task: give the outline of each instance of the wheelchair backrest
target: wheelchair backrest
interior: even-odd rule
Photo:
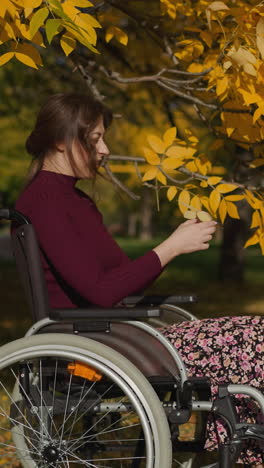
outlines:
[[[11,235],[12,250],[16,263],[17,267],[31,311],[34,322],[40,320],[49,316],[50,308],[47,286],[41,260],[39,247],[34,227],[31,223],[27,224],[23,224],[15,229],[14,230]]]

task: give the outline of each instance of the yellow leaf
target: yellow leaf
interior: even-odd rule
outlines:
[[[245,248],[249,246],[254,245],[258,243],[260,239],[258,234],[256,233],[254,233],[253,236],[251,236],[245,244],[244,247]]]
[[[66,1],[76,7],[83,8],[93,7],[95,5],[88,0],[68,0]]]
[[[66,33],[61,38],[60,43],[63,50],[66,56],[67,56],[75,49],[76,45],[76,40],[71,36]]]
[[[264,114],[264,105],[263,105],[259,107],[258,108],[254,113],[253,118],[253,124],[255,124],[258,119]]]
[[[96,45],[97,37],[96,30],[93,28],[101,26],[94,26],[91,20],[95,19],[90,15],[86,14],[79,13],[81,14],[78,14],[74,21],[75,25],[77,25],[80,29],[81,34],[93,45]]]
[[[165,131],[164,136],[163,134],[163,139],[166,146],[166,147],[171,146],[176,137],[177,132],[177,128],[176,127],[172,127]]]
[[[226,196],[225,199],[227,201],[239,201],[245,198],[245,196],[243,195],[229,195],[231,196]]]
[[[255,77],[256,75],[257,77],[257,72],[254,66],[250,63],[246,63],[243,67],[244,71],[249,74]]]
[[[192,63],[188,68],[187,71],[189,71],[191,73],[199,73],[203,71],[204,70],[204,66],[201,64],[196,63]]]
[[[198,143],[199,141],[197,137],[193,135],[189,137],[189,141],[192,143]]]
[[[237,208],[235,204],[231,202],[226,202],[228,215],[233,218],[240,219],[239,214]]]
[[[211,176],[213,177],[209,177],[207,181],[208,184],[210,185],[214,185],[220,182],[222,179],[221,177]]]
[[[16,59],[18,60],[26,65],[36,69],[38,65],[42,65],[42,61],[39,53],[36,48],[29,44],[23,43],[25,44],[19,44],[14,51]]]
[[[107,43],[111,41],[110,40],[114,37],[114,31],[112,26],[108,27],[110,28],[107,28],[105,35],[105,39]]]
[[[262,201],[261,201],[253,195],[250,191],[246,189],[245,191],[246,193],[246,198],[248,202],[253,209],[261,209],[263,205]]]
[[[25,8],[24,10],[24,14],[25,18],[27,18],[32,14],[33,10],[33,8]],[[42,0],[41,1],[42,3]]]
[[[157,176],[156,175],[158,181],[162,183],[164,185],[166,185],[167,181],[167,180],[164,174],[160,171],[158,171]]]
[[[237,51],[233,46],[230,51],[227,54],[231,59],[235,61],[238,65],[242,65],[242,66],[248,63],[255,64],[256,62],[256,57],[247,49],[243,47],[239,47],[239,48]]]
[[[224,2],[220,1],[215,1],[211,3],[208,7],[208,9],[212,10],[213,11],[229,10],[229,8]]]
[[[215,1],[208,6],[206,10],[206,15],[209,29],[211,30],[212,26],[211,27],[212,11],[216,11],[228,9],[230,8],[222,2],[220,1]]]
[[[207,46],[211,48],[213,39],[213,36],[207,31],[202,31],[200,34],[200,36],[204,41],[207,45]]]
[[[202,180],[204,181],[201,181],[200,185],[203,189],[204,188],[208,187],[208,184],[206,180]]]
[[[74,23],[77,18],[78,14],[80,13],[78,9],[74,7],[74,5],[68,1],[67,0],[62,3],[62,7],[65,14],[66,14]]]
[[[189,162],[184,166],[191,172],[195,172],[197,171],[197,167],[194,161],[191,161]]]
[[[155,152],[149,148],[145,147],[143,149],[145,158],[150,165],[159,165],[160,163],[160,159],[156,152]]]
[[[13,52],[9,52],[7,53],[6,53],[0,56],[0,66],[4,65],[6,63],[14,57],[14,53]]]
[[[217,186],[217,190],[221,193],[227,193],[233,191],[238,188],[238,186],[233,184],[220,184]]]
[[[87,13],[79,13],[78,16],[76,20],[76,24],[78,24],[82,26],[85,30],[87,27],[98,28],[102,28],[101,24],[100,24],[94,16]]]
[[[25,9],[28,8],[34,8],[32,9],[38,8],[41,4],[43,0],[23,0],[24,7]]]
[[[153,167],[148,170],[147,171],[144,175],[142,179],[143,182],[154,179],[156,176],[158,172],[158,168],[157,167]]]
[[[109,42],[114,36],[121,44],[126,45],[127,45],[128,41],[128,37],[126,33],[119,28],[115,26],[110,26],[109,28],[108,26],[105,36],[106,42]]]
[[[194,154],[195,154],[197,150],[193,148],[187,147],[178,146],[174,145],[167,150],[165,154],[169,157],[180,158],[192,158]]]
[[[250,93],[242,88],[240,86],[238,89],[239,93],[243,96],[245,104],[248,106],[248,105],[256,103],[259,101],[259,95],[255,93]]]
[[[220,204],[219,209],[219,213],[220,219],[222,224],[224,224],[225,219],[227,214],[227,209],[225,200],[223,199]]]
[[[205,197],[201,197],[200,199],[202,203],[205,207],[207,210],[207,211],[211,211],[210,209],[209,200],[208,198],[204,196]]]
[[[17,12],[16,8],[10,0],[1,0],[0,5],[0,17],[4,18],[7,11],[13,18],[16,16]]]
[[[8,21],[5,21],[2,29],[6,32],[9,37],[10,38],[15,40],[13,41],[17,41],[15,32],[11,24],[8,23]]]
[[[219,192],[215,189],[210,193],[209,200],[210,206],[213,212],[216,212],[219,206],[221,200],[221,196]]]
[[[240,66],[242,66],[245,72],[251,75],[256,76],[257,72],[254,66],[256,62],[256,57],[247,49],[243,47],[239,47],[237,51],[233,46],[230,51],[229,51],[227,55],[237,64]]]
[[[169,188],[167,192],[167,197],[169,201],[173,200],[173,199],[177,193],[177,188],[174,186],[173,186]]]
[[[208,167],[206,163],[201,156],[201,154],[199,158],[197,157],[195,161],[199,172],[203,175],[206,175],[208,170]]]
[[[0,17],[3,18],[4,18],[9,5],[9,1],[7,0],[2,0],[0,4]]]
[[[183,215],[189,207],[190,199],[190,194],[187,190],[183,190],[180,194],[178,198],[178,203],[180,211],[181,211]]]
[[[256,26],[256,41],[257,47],[260,53],[262,59],[264,59],[264,18],[262,17],[261,17],[258,22]]]
[[[15,54],[16,59],[20,61],[22,63],[26,65],[35,69],[39,69],[38,68],[36,64],[32,58],[24,54],[18,53]]]
[[[264,255],[264,238],[262,238],[264,237],[260,238],[259,245],[260,243],[261,251],[262,255]]]
[[[184,164],[184,161],[181,159],[174,158],[170,157],[172,158],[167,158],[163,160],[162,166],[164,170],[176,169]]]
[[[79,41],[79,42],[87,47],[95,53],[99,53],[96,48],[92,47],[94,46],[91,44],[96,42],[96,34],[94,29],[92,28],[89,29],[88,27],[86,31],[85,32],[83,28],[79,27],[79,32],[69,24],[65,23],[64,25],[66,29],[71,35],[72,36]],[[90,34],[91,30],[95,36],[95,37]],[[77,25],[77,20],[75,22]]]
[[[115,27],[116,31],[115,35],[117,39],[122,45],[126,46],[128,42],[128,36],[124,31],[119,28]]]
[[[226,128],[226,132],[229,138],[231,135],[232,135],[235,129],[236,128],[231,127],[227,127],[229,128]]]
[[[190,203],[190,206],[198,210],[201,210],[201,203],[200,199],[197,195],[193,197]]]
[[[197,217],[200,221],[204,222],[213,220],[212,219],[212,217],[208,212],[204,211],[198,211],[197,213]]]
[[[217,80],[216,92],[217,96],[219,96],[223,94],[227,90],[229,82],[227,76],[224,77],[224,78]]]
[[[195,219],[196,217],[196,211],[187,210],[183,215],[185,219]]]
[[[249,165],[249,167],[259,167],[263,165],[264,165],[264,158],[256,158],[258,159],[254,159]]]
[[[259,212],[258,211],[254,211],[252,217],[251,228],[255,228],[261,226],[262,224]]]
[[[154,151],[160,154],[162,154],[165,152],[166,146],[164,142],[158,137],[155,135],[148,135],[147,138],[149,144]]]

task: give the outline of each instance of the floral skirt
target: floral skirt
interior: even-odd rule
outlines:
[[[264,316],[243,316],[241,317],[225,317],[199,320],[191,322],[184,322],[172,325],[160,330],[178,350],[185,364],[189,376],[205,376],[210,377],[212,396],[217,394],[217,385],[222,383],[245,384],[264,389],[264,343],[263,336]],[[237,411],[241,421],[264,423],[264,420],[256,403],[246,396],[239,395],[235,397]],[[250,439],[244,446],[238,463],[253,464],[264,463],[264,444]],[[225,440],[226,432],[223,424],[209,417],[207,427],[207,438],[205,448],[209,450],[217,449],[218,441]]]

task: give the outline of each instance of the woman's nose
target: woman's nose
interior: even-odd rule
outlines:
[[[98,152],[103,155],[105,156],[109,156],[110,154],[110,152],[107,145],[105,143],[101,143],[98,148]]]

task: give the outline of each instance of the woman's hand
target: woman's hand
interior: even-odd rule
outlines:
[[[159,257],[161,262],[161,265],[164,266],[175,257],[179,255],[207,249],[209,248],[209,243],[216,229],[217,222],[213,221],[200,222],[196,219],[190,220],[183,223],[162,243],[153,249]]]

